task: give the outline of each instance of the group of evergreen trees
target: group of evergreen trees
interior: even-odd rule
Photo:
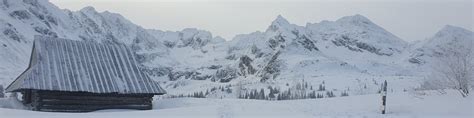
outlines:
[[[318,90],[319,91],[325,91],[325,86],[322,84],[320,84]],[[312,86],[311,87],[312,89]]]
[[[334,91],[327,91],[324,93],[316,92],[316,90],[314,90],[308,93],[302,94],[297,94],[297,92],[292,92],[292,90],[290,89],[280,92],[278,89],[272,88],[268,94],[266,94],[264,89],[263,88],[259,90],[255,89],[253,89],[249,92],[238,96],[239,99],[248,99],[267,100],[285,100],[304,99],[311,99],[336,97],[336,95],[332,92]],[[349,94],[345,91],[343,92],[342,92],[340,96],[342,97],[345,96],[349,96]]]
[[[341,97],[349,96],[348,92],[347,91],[343,91],[341,94]]]
[[[314,90],[308,93],[302,94],[298,94],[295,92],[291,92],[291,89],[289,89],[287,90],[282,92],[278,94],[276,101],[277,100],[286,100],[303,99],[313,99],[329,97],[336,97],[333,93],[332,91],[326,91],[326,94],[318,92],[317,92]]]
[[[283,100],[306,99],[311,99],[326,98],[337,97],[333,92],[333,90],[329,91],[326,90],[325,82],[324,81],[319,85],[317,89],[313,89],[313,86],[303,80],[291,86],[287,82],[286,87],[287,85],[288,89],[282,91],[279,87],[275,87],[269,86],[267,88],[253,89],[246,89],[240,86],[236,86],[236,91],[235,93],[239,99],[246,99],[267,100]],[[204,98],[208,97],[208,95],[217,93],[219,92],[223,94],[232,94],[233,90],[231,89],[233,85],[229,85],[224,86],[214,87],[205,91],[200,91],[194,92],[190,94],[170,95],[166,96],[169,98],[192,97],[195,98]],[[349,96],[348,89],[341,92],[340,97]]]
[[[289,88],[287,90],[281,91],[279,88],[270,86],[266,89],[270,90],[266,92],[265,93],[265,89],[259,89],[261,90],[255,89],[247,90],[242,93],[237,97],[240,99],[248,99],[269,100],[284,100],[305,99],[311,99],[336,97],[336,95],[332,92],[334,91],[326,91],[325,84],[324,86],[324,81],[320,84],[318,89],[316,90],[312,89],[314,87],[303,80],[301,81],[303,82],[297,83],[293,86],[286,84]],[[349,96],[348,92],[347,91],[343,91],[340,96]]]
[[[201,91],[194,92],[190,94],[184,95],[186,94],[172,95],[167,95],[166,98],[181,98],[185,97],[198,98],[205,98],[212,93],[221,92],[225,92],[223,93],[231,94],[232,92],[232,88],[231,90],[232,85],[228,85],[224,86],[214,87],[209,90],[208,88],[205,92]]]
[[[266,96],[264,89],[262,89],[264,88],[260,89],[260,91],[257,91],[257,89],[254,89],[251,91],[242,95],[239,95],[238,98],[243,99],[252,99],[265,100],[269,100],[269,96]]]
[[[326,94],[326,96],[330,98],[331,97],[335,97],[334,93],[331,91],[327,91]]]

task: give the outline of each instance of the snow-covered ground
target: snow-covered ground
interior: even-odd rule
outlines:
[[[474,97],[470,96],[466,98],[462,98],[456,91],[447,91],[446,95],[438,92],[430,91],[432,92],[411,92],[389,93],[387,99],[387,109],[388,113],[384,115],[380,114],[381,102],[381,97],[377,94],[343,97],[316,99],[277,101],[252,100],[234,99],[181,98],[158,100],[154,101],[154,109],[145,111],[133,110],[104,110],[87,113],[69,113],[39,112],[26,110],[6,108],[0,108],[0,116],[7,118],[28,118],[32,117],[39,118],[87,118],[92,117],[109,118],[117,118],[121,117],[128,118],[132,117],[141,118],[145,117],[184,118],[196,117],[201,118],[277,118],[281,117],[286,118],[304,118],[327,117],[359,117],[368,118],[379,117],[398,118],[402,117],[411,118],[415,118],[419,117],[424,118],[472,118],[474,115]],[[3,105],[9,105],[4,102],[10,100],[3,99]]]

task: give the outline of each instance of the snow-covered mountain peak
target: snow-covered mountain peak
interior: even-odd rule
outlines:
[[[210,42],[211,43],[219,43],[226,42],[225,38],[224,38],[220,36],[217,36],[213,38]]]
[[[464,31],[462,32],[466,31],[470,31],[468,30],[457,26],[449,25],[445,25],[440,31],[448,30],[459,31]]]
[[[94,12],[92,13],[97,12],[94,7],[90,6],[87,6],[83,8],[78,11],[85,12]]]
[[[89,15],[96,15],[100,14],[100,16],[109,17],[112,19],[115,18],[120,18],[117,20],[124,21],[128,22],[128,24],[131,24],[136,25],[132,23],[127,19],[120,14],[107,11],[108,10],[101,12],[97,11],[94,7],[90,6],[87,6],[83,8],[78,11],[78,12],[83,13]]]
[[[335,21],[325,21],[318,23],[310,24],[312,23],[307,24],[306,27],[312,35],[312,37],[324,40],[325,41],[329,40],[331,44],[332,43],[338,47],[345,47],[351,51],[360,52],[370,52],[370,53],[382,56],[390,56],[396,54],[400,54],[403,49],[407,46],[407,43],[374,23],[367,18],[361,15],[357,14],[356,15],[343,17]]]
[[[273,20],[272,24],[281,25],[288,25],[289,24],[288,20],[281,15],[278,15],[274,21]]]
[[[357,15],[347,16],[343,17],[337,20],[336,22],[344,22],[356,24],[373,24],[372,21],[371,21],[366,17],[359,14],[355,14]]]
[[[210,43],[216,44],[219,43],[225,42],[225,39],[219,36],[215,37],[208,31],[195,28],[186,28],[181,31],[165,31],[150,29],[146,30],[158,40],[164,42],[165,46],[166,46],[170,48],[176,48],[174,47],[181,48],[190,47],[193,49],[200,49]]]
[[[406,43],[406,42],[389,32],[384,29],[373,22],[366,17],[359,14],[355,14],[357,15],[350,16],[346,16],[339,19],[332,23],[339,26],[344,30],[350,32],[357,32],[363,34],[365,33],[370,34],[370,33],[375,34],[381,35],[388,38],[375,38],[375,40],[383,40],[387,39],[387,41],[394,41],[407,44]],[[325,24],[331,24],[331,22],[329,22]]]
[[[447,26],[444,26],[441,30],[436,33],[434,37],[439,37],[454,36],[467,35],[471,35],[471,37],[473,32],[463,28],[455,26],[449,25],[445,25]]]
[[[455,26],[450,25],[446,25],[440,30],[436,33],[435,32],[434,36],[427,40],[427,42],[423,45],[426,47],[432,47],[438,45],[443,45],[449,43],[468,43],[473,41],[473,32],[463,28]]]
[[[195,28],[185,28],[180,35],[181,37],[182,43],[183,41],[183,46],[190,46],[195,49],[200,48],[204,46],[212,40],[212,35],[210,32],[202,30],[199,30]]]
[[[278,15],[275,20],[273,20],[271,24],[267,29],[267,31],[276,31],[286,29],[288,29],[292,27],[292,24],[289,23],[288,20],[286,20],[283,16],[279,15]]]
[[[434,58],[449,52],[446,52],[446,48],[450,48],[467,47],[474,45],[474,34],[473,32],[463,28],[455,26],[450,25],[446,25],[440,30],[431,37],[423,41],[421,41],[417,43],[412,45],[410,52],[410,56],[408,60],[409,62],[417,64],[423,64],[429,62]]]

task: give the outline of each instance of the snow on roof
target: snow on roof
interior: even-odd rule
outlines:
[[[13,83],[7,87],[6,91],[11,92],[15,92],[27,89],[62,91],[81,92],[104,93],[116,93],[127,94],[131,93],[158,94],[156,95],[167,93],[156,82],[152,80],[144,73],[139,68],[131,50],[126,45],[106,44],[101,44],[93,42],[88,42],[39,36],[36,36],[34,41],[29,68],[21,74]]]

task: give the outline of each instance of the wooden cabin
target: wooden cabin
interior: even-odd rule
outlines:
[[[6,92],[19,92],[22,96],[22,102],[31,109],[37,111],[71,111],[78,112],[91,111],[103,109],[139,109],[143,110],[152,109],[152,97],[155,95],[162,95],[166,93],[156,82],[152,80],[142,71],[129,47],[124,45],[112,44],[101,44],[93,42],[78,41],[40,36],[36,36],[33,45],[29,66],[19,77],[6,88]]]

